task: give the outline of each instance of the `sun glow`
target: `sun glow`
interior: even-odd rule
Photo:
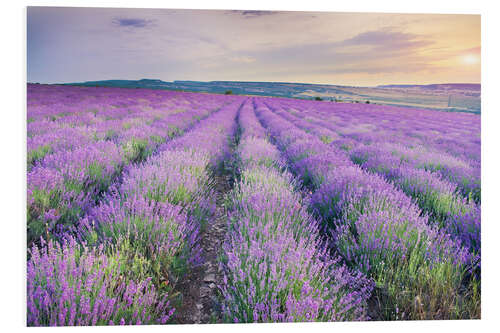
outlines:
[[[479,56],[472,54],[467,54],[462,57],[462,62],[465,64],[469,65],[473,65],[479,63]]]

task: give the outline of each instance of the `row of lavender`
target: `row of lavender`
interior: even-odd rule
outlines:
[[[421,209],[431,216],[431,221],[460,241],[474,253],[480,254],[480,206],[473,200],[480,201],[480,185],[479,168],[473,168],[470,163],[446,153],[435,151],[430,151],[420,145],[409,147],[408,141],[404,138],[386,137],[380,134],[374,134],[377,140],[368,142],[356,137],[351,137],[351,146],[346,148],[344,139],[332,140],[330,145],[347,151],[351,160],[366,170],[382,175],[387,180],[416,200]],[[277,112],[300,128],[307,130],[321,138],[334,137],[343,131],[341,126],[310,114],[305,119],[286,111],[282,105],[275,105]]]
[[[284,113],[276,109],[270,110],[265,103],[280,103],[262,99],[255,99],[257,115],[285,155],[293,170],[314,193],[309,207],[323,224],[325,234],[329,235],[333,250],[338,251],[345,261],[373,279],[376,284],[375,297],[379,313],[383,319],[471,318],[479,316],[479,283],[472,272],[477,264],[475,256],[444,232],[430,224],[427,216],[421,214],[419,207],[403,192],[378,175],[368,173],[353,163],[345,152],[326,144],[315,135],[305,132],[284,118]]]
[[[214,203],[208,199],[214,196],[209,173],[210,166],[219,161],[226,151],[227,138],[234,130],[234,119],[239,105],[235,104],[225,107],[195,127],[183,137],[163,144],[158,155],[152,156],[143,163],[134,164],[126,168],[120,182],[116,182],[108,191],[99,205],[88,210],[86,216],[78,222],[77,241],[70,236],[59,243],[50,239],[47,244],[42,237],[41,248],[35,245],[31,248],[28,263],[28,325],[86,325],[164,323],[171,318],[175,308],[169,302],[171,291],[175,291],[175,283],[188,268],[200,263],[200,250],[197,244],[200,225],[213,213]],[[206,145],[199,145],[201,139]]]
[[[264,130],[255,116],[252,103],[248,102],[241,109],[239,116],[241,139],[236,153],[240,177],[234,188],[228,197],[230,213],[227,236],[223,249],[222,269],[224,273],[223,282],[219,287],[222,292],[223,314],[227,322],[331,321],[367,319],[367,300],[371,292],[372,285],[361,273],[349,271],[346,266],[340,264],[339,258],[331,258],[320,237],[317,223],[307,212],[301,195],[294,190],[297,181],[283,168],[284,164],[277,149],[266,138]]]
[[[389,152],[415,167],[437,173],[442,177],[456,184],[463,195],[472,198],[475,202],[480,202],[480,163],[481,159],[480,140],[480,117],[468,114],[461,114],[375,106],[336,105],[292,103],[289,101],[281,100],[278,106],[309,123],[319,125],[331,131],[322,134],[323,141],[348,150],[359,145],[360,143],[377,147]]]
[[[101,92],[96,96],[89,96],[89,92],[73,87],[51,87],[52,92],[41,91],[49,96],[72,92],[76,89],[81,94],[69,111],[65,108],[46,102],[38,109],[29,102],[28,116],[37,119],[28,125],[28,244],[38,240],[41,235],[47,238],[62,234],[95,204],[100,197],[117,178],[128,164],[143,160],[153,152],[159,145],[180,134],[200,119],[207,116],[221,105],[224,101],[208,98],[204,107],[199,107],[204,103],[202,99],[191,106],[184,97],[163,93],[163,99],[169,100],[170,109],[159,109],[139,108],[136,104],[136,110],[129,115],[128,104],[121,108],[110,107],[128,94],[120,89],[114,89],[105,94]],[[86,101],[91,97],[95,97],[103,111],[94,109],[96,101],[90,104]],[[64,114],[54,120],[46,119],[50,110],[52,116]],[[146,91],[141,95],[143,100],[152,96]],[[114,118],[109,118],[108,108],[113,109]],[[186,109],[179,112],[180,104]],[[40,108],[48,112],[40,112]],[[101,113],[106,115],[97,117]]]
[[[124,91],[119,89],[97,90],[89,88],[42,86],[28,85],[28,124],[27,128],[28,162],[28,168],[31,168],[47,154],[79,148],[95,141],[110,141],[123,146],[131,150],[132,145],[142,145],[146,148],[150,148],[158,141],[164,141],[165,129],[173,135],[179,130],[176,122],[183,123],[187,118],[182,113],[188,110],[203,109],[213,109],[221,102],[214,99],[201,100],[176,93],[162,93],[151,91]],[[170,117],[169,121],[165,122],[165,117]],[[172,115],[178,114],[177,119]],[[128,158],[133,159],[133,155]],[[128,154],[132,155],[133,151]]]
[[[279,104],[300,116],[301,114],[306,120],[310,116],[320,116],[338,126],[337,130],[342,130],[342,135],[353,138],[358,138],[366,141],[385,142],[403,138],[409,143],[426,146],[466,160],[480,162],[480,116],[462,113],[447,113],[436,111],[386,106],[337,103],[322,103],[307,101],[279,99]]]

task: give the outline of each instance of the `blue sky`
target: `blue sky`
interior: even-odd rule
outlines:
[[[210,10],[28,7],[27,28],[27,64],[28,82],[56,83],[111,79],[124,79],[201,80],[282,81],[372,86],[380,84],[403,83],[480,82],[480,15],[397,14],[310,12],[294,12]]]

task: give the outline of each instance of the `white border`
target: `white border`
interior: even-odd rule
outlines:
[[[17,2],[3,3],[1,24],[2,42],[1,62],[3,70],[0,82],[2,86],[0,117],[2,139],[1,143],[2,187],[0,202],[2,208],[0,224],[1,264],[1,324],[6,332],[11,328],[25,330],[25,224],[26,196],[25,192],[26,172],[25,168],[26,130],[26,6],[126,7],[131,8],[167,8],[289,10],[352,12],[433,13],[482,14],[482,140],[483,156],[482,160],[483,262],[482,320],[468,321],[371,322],[361,323],[263,324],[241,325],[180,325],[137,327],[105,327],[92,329],[110,331],[164,331],[185,332],[195,330],[206,332],[228,332],[236,330],[246,332],[256,330],[305,330],[365,332],[438,331],[469,332],[473,330],[488,331],[498,325],[497,320],[499,295],[498,281],[499,275],[497,254],[499,241],[498,198],[500,160],[498,151],[499,135],[499,106],[498,63],[500,56],[498,49],[499,14],[494,1],[422,0],[415,1],[377,0],[322,1],[318,0],[299,1],[291,0],[270,1],[260,0],[243,1],[215,0],[206,1],[196,0],[171,1],[133,0],[108,1],[104,0],[28,1],[22,0]],[[73,330],[77,328],[60,328],[59,331]],[[92,328],[78,328],[86,331]]]

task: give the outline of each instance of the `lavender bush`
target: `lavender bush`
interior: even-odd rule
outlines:
[[[473,267],[477,266],[477,259],[447,234],[429,226],[426,217],[421,216],[421,212],[408,197],[380,178],[366,173],[352,165],[347,155],[339,151],[328,164],[316,165],[305,162],[310,155],[324,156],[329,147],[315,136],[307,133],[297,133],[297,127],[270,111],[266,106],[261,104],[257,109],[257,114],[284,151],[294,169],[315,191],[310,206],[331,235],[332,242],[346,260],[373,278],[377,285],[388,297],[381,312],[384,318],[391,319],[400,318],[415,319],[438,318],[458,318],[466,314],[474,316],[478,315],[478,282],[473,278],[465,295],[461,293],[463,280],[472,274]],[[421,300],[421,305],[414,307],[416,297]],[[378,215],[386,210],[388,215]],[[384,269],[377,269],[383,263]],[[392,244],[398,245],[392,249]]]
[[[120,252],[106,254],[102,247],[90,248],[77,244],[73,239],[61,245],[52,241],[39,249],[35,244],[30,251],[30,259],[27,265],[27,326],[72,326],[150,324],[165,324],[172,315],[174,310],[169,306],[166,296],[161,297],[149,279],[135,281],[124,278],[125,273],[120,262],[121,256]]]
[[[350,271],[336,258],[330,258],[328,251],[320,239],[317,224],[307,212],[300,195],[294,191],[295,181],[289,173],[280,171],[282,164],[279,153],[263,136],[263,132],[248,102],[241,110],[239,118],[242,129],[242,139],[238,150],[241,162],[241,179],[229,196],[230,217],[229,232],[224,247],[224,284],[220,287],[222,291],[224,315],[227,321],[242,322],[363,320],[368,318],[366,302],[372,287],[369,281],[360,273]]]
[[[42,235],[46,238],[60,238],[87,212],[99,201],[103,193],[118,179],[122,171],[128,164],[146,159],[158,146],[189,128],[195,123],[226,103],[225,101],[213,101],[210,97],[202,101],[193,100],[187,103],[194,106],[188,111],[180,110],[179,106],[186,108],[185,97],[174,93],[143,91],[133,92],[137,101],[131,103],[129,98],[124,98],[130,91],[119,89],[81,89],[73,87],[42,87],[38,89],[28,86],[28,116],[31,120],[28,125],[28,245],[39,239]],[[162,95],[169,96],[168,103],[154,104],[156,100],[163,101]],[[85,92],[94,98],[94,102],[88,103]],[[202,102],[207,104],[200,109]],[[167,108],[159,111],[158,107]]]

